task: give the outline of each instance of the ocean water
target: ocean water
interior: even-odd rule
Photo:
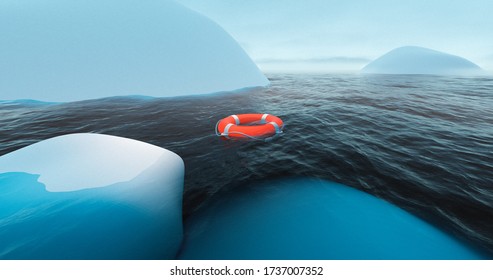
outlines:
[[[288,176],[301,176],[325,179],[350,186],[386,200],[435,225],[460,239],[493,253],[493,137],[493,78],[446,77],[419,75],[393,75],[273,74],[268,76],[272,83],[271,87],[202,96],[169,98],[118,97],[60,104],[25,101],[0,103],[0,155],[50,137],[77,132],[96,132],[132,138],[167,148],[181,156],[185,163],[184,220],[200,212],[219,195],[239,191],[245,185]],[[253,112],[268,113],[279,116],[285,123],[284,134],[269,141],[229,141],[216,136],[214,130],[217,121],[229,115]]]

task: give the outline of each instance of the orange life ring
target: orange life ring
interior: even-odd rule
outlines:
[[[254,138],[269,137],[282,132],[283,125],[283,121],[279,118],[273,115],[267,114],[240,114],[236,115],[232,115],[222,119],[216,124],[216,134],[219,136],[223,136],[229,138]]]

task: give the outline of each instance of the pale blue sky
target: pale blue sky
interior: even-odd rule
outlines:
[[[369,61],[397,47],[408,45],[422,46],[465,57],[488,71],[493,71],[493,1],[482,0],[459,1],[455,0],[441,1],[425,0],[403,1],[380,0],[368,1],[358,0],[338,1],[330,0],[247,0],[176,0],[186,6],[207,16],[219,24],[235,38],[259,66],[264,71],[286,70],[357,71]]]

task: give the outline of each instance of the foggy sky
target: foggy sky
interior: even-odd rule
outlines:
[[[310,71],[357,71],[372,60],[396,47],[410,45],[426,47],[464,57],[491,72],[493,68],[493,1],[483,0],[459,1],[455,0],[443,1],[432,1],[426,0],[404,1],[376,0],[372,1],[352,0],[345,1],[323,0],[307,0],[303,1],[287,0],[176,0],[184,5],[207,16],[219,24],[236,39],[263,71],[287,70]]]

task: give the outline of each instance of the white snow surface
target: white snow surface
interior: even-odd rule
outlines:
[[[129,182],[144,174],[148,174],[150,170],[156,170],[155,180],[159,179],[164,182],[171,182],[172,186],[167,186],[163,183],[163,188],[176,189],[181,194],[183,187],[182,183],[184,171],[184,165],[181,157],[170,151],[150,144],[126,138],[107,135],[85,133],[64,135],[42,141],[9,153],[0,157],[0,173],[15,172],[21,172],[39,175],[38,181],[46,186],[46,190],[52,192],[63,192],[110,186],[119,183]]]
[[[160,97],[202,94],[269,85],[268,80],[234,39],[218,25],[204,16],[172,1],[166,0],[90,0],[78,1],[56,0],[1,0],[0,8],[0,100],[31,99],[45,101],[63,102],[115,96],[139,95]]]
[[[482,69],[477,65],[467,59],[457,56],[434,50],[426,48],[414,46],[407,46],[394,49],[371,62],[361,70],[362,73],[375,74],[421,74],[444,75],[487,75],[487,72]]]

